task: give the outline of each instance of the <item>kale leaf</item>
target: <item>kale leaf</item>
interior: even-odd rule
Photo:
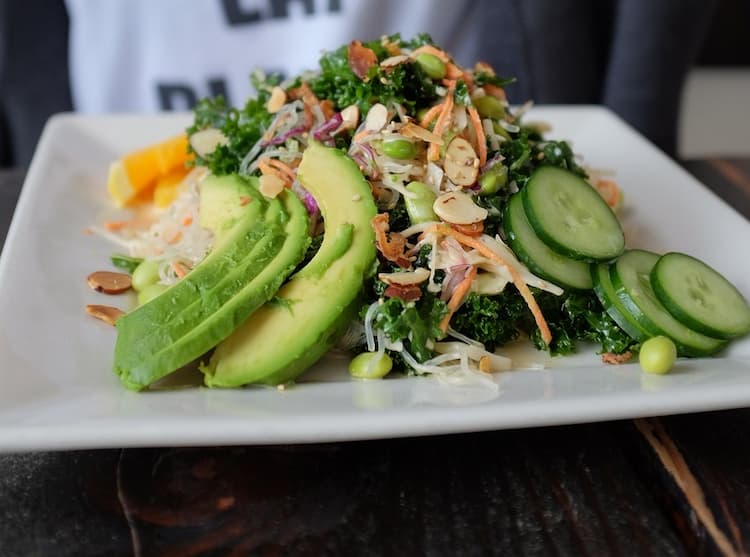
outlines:
[[[432,352],[427,346],[444,335],[439,327],[441,321],[447,312],[447,305],[431,294],[425,293],[420,299],[414,302],[408,302],[396,297],[386,299],[379,307],[372,326],[377,330],[382,330],[391,342],[402,341],[406,350],[410,352],[418,361],[422,362],[432,358]]]
[[[589,341],[599,344],[602,352],[622,353],[634,347],[635,343],[608,315],[593,292],[566,292],[559,296],[535,289],[532,290],[552,333],[553,339],[549,349],[553,355],[562,355],[576,352],[576,342]],[[481,342],[490,350],[516,339],[522,332],[531,336],[536,347],[541,350],[547,349],[530,311],[517,289],[510,284],[501,294],[493,296],[471,294],[451,320],[452,327],[461,333]]]

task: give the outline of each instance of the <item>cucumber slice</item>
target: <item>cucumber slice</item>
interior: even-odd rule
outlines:
[[[740,292],[723,276],[704,262],[682,253],[668,253],[661,257],[656,264],[651,275],[651,284],[658,299],[676,319],[693,329],[710,336],[725,339],[737,337],[750,332],[750,306]]]
[[[523,203],[520,193],[511,197],[506,207],[503,218],[503,224],[507,239],[516,256],[535,274],[557,285],[567,289],[582,290],[590,290],[593,285],[588,263],[569,258],[554,251],[538,238],[528,221],[524,211]]]
[[[610,265],[606,264],[591,264],[590,268],[594,291],[605,310],[612,319],[632,338],[638,342],[643,343],[652,336],[647,329],[642,326],[629,312],[622,303],[618,297],[610,277]]]
[[[651,272],[659,259],[659,255],[643,250],[628,250],[610,268],[611,281],[617,296],[628,313],[652,336],[664,335],[669,337],[675,342],[679,355],[690,356],[703,356],[715,353],[725,345],[726,341],[706,336],[687,327],[674,318],[659,301],[652,289],[650,279]]]
[[[580,177],[566,170],[550,166],[545,166],[536,170],[523,190],[523,202],[526,215],[532,227],[541,240],[554,250],[571,258],[589,261],[605,261],[613,259],[623,252],[625,244],[624,235],[619,222],[612,211],[594,188]]]

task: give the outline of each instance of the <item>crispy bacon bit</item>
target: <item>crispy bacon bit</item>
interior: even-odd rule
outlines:
[[[632,352],[627,351],[621,354],[617,354],[609,352],[602,353],[601,358],[603,363],[608,364],[612,364],[616,365],[625,363],[631,360],[633,356]]]
[[[398,233],[389,233],[389,213],[382,213],[377,215],[372,219],[371,224],[376,236],[376,246],[378,250],[386,259],[395,263],[402,268],[410,268],[411,262],[406,256],[404,252],[406,247],[406,238]]]
[[[319,100],[307,83],[303,81],[299,87],[287,91],[288,99],[293,100],[302,99],[305,105],[315,105],[319,104]]]
[[[384,296],[390,298],[397,297],[405,301],[413,301],[418,300],[421,296],[422,292],[419,286],[413,285],[389,285],[384,292]]]
[[[348,60],[351,68],[355,75],[366,82],[368,73],[370,68],[377,64],[377,56],[374,51],[366,47],[358,40],[353,40],[348,47]]]
[[[326,120],[328,120],[334,116],[335,110],[333,102],[329,99],[326,99],[320,102],[320,107]]]
[[[482,221],[469,224],[459,224],[449,223],[450,227],[458,232],[472,237],[478,237],[482,235],[484,231],[484,222]]]

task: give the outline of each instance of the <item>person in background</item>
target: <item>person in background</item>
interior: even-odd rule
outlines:
[[[406,39],[425,31],[463,66],[480,59],[491,64],[499,74],[519,78],[508,90],[511,102],[606,104],[668,153],[674,154],[680,96],[684,80],[706,33],[716,0],[377,0],[159,0],[57,0],[0,0],[0,165],[27,165],[44,122],[53,113],[70,109],[85,113],[187,110],[204,96],[223,95],[231,105],[240,106],[252,92],[248,76],[256,68],[291,76],[315,66],[322,51],[331,50],[356,38],[366,40],[398,32]]]

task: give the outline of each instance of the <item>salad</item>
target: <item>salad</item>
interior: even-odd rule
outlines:
[[[424,34],[408,41],[396,35],[364,43],[356,40],[322,56],[318,70],[286,80],[256,72],[252,77],[257,94],[241,108],[229,107],[221,97],[200,100],[186,134],[130,155],[112,165],[109,190],[118,204],[137,208],[132,218],[105,223],[93,228],[120,246],[112,261],[130,276],[90,276],[92,287],[114,295],[131,287],[138,291],[139,307],[127,313],[93,305],[88,312],[118,325],[115,370],[128,388],[142,389],[198,357],[209,386],[237,386],[249,383],[284,384],[293,380],[331,347],[353,353],[349,372],[359,378],[380,378],[393,371],[433,375],[452,384],[477,383],[495,388],[491,373],[513,368],[502,347],[523,338],[556,356],[573,353],[580,342],[595,342],[605,363],[625,363],[646,344],[659,346],[656,367],[668,369],[675,356],[709,356],[750,330],[750,307],[744,297],[717,272],[689,255],[628,250],[616,215],[623,201],[617,184],[584,167],[567,142],[546,137],[546,126],[522,119],[532,103],[512,108],[503,88],[511,82],[483,63],[464,69]],[[275,348],[258,340],[275,327],[290,339]],[[264,360],[253,359],[262,351],[279,352]],[[327,310],[325,296],[337,301]],[[656,336],[667,342],[646,343]]]

